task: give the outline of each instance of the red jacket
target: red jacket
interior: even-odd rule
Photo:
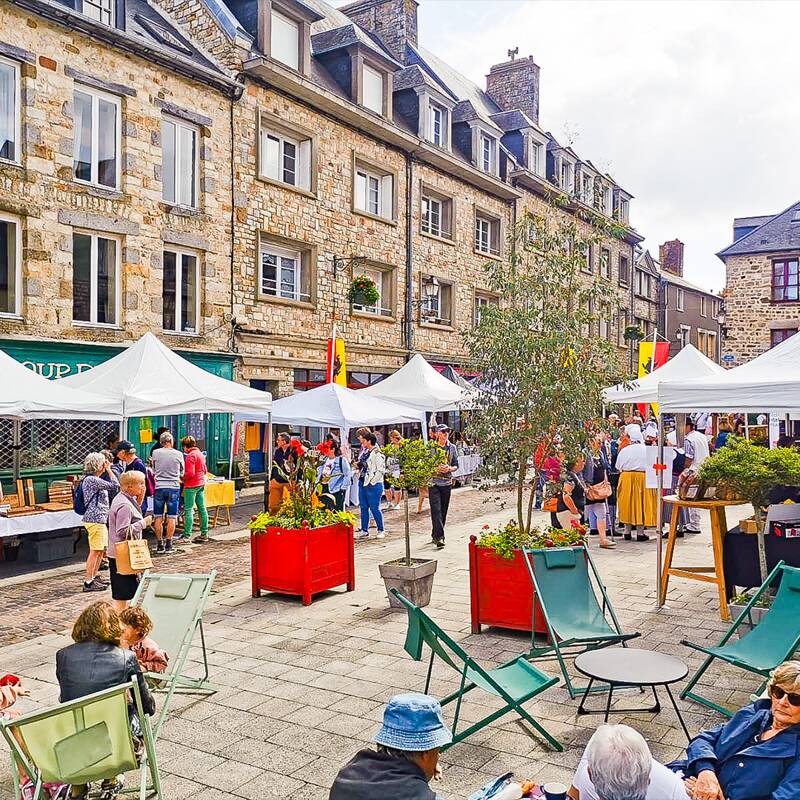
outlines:
[[[184,488],[195,488],[205,485],[205,478],[207,471],[205,458],[203,454],[197,447],[193,447],[189,451],[185,453],[185,461]]]

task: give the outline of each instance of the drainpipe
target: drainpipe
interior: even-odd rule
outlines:
[[[413,157],[411,153],[406,153],[406,233],[405,316],[404,344],[407,351],[407,362],[413,355],[414,336],[413,321],[413,223],[412,219],[413,201]]]

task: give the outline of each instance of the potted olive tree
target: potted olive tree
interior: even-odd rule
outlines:
[[[428,606],[438,561],[431,559],[411,558],[409,505],[408,494],[411,489],[420,490],[427,486],[439,466],[447,461],[444,450],[433,443],[426,443],[421,440],[405,439],[398,445],[390,444],[382,449],[388,459],[395,459],[399,465],[399,476],[386,475],[391,485],[402,490],[404,506],[405,530],[405,553],[403,557],[379,565],[380,574],[384,581],[390,606],[400,608],[404,606],[388,591],[393,587],[419,607]]]

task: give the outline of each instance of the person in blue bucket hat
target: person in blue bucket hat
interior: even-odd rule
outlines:
[[[437,796],[428,784],[438,774],[439,749],[452,741],[452,734],[443,719],[441,706],[435,698],[424,694],[408,693],[391,697],[384,711],[383,725],[375,737],[376,750],[364,749],[357,753],[349,763],[341,769],[334,782],[328,800],[375,800],[380,797],[395,800],[435,800]]]

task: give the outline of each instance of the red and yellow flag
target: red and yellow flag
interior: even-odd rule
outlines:
[[[665,364],[669,356],[669,349],[670,345],[668,341],[643,340],[639,342],[638,363],[638,377],[644,377]],[[646,413],[646,404],[637,404],[640,414],[643,418]],[[654,414],[658,414],[658,404],[654,403],[651,404]]]

